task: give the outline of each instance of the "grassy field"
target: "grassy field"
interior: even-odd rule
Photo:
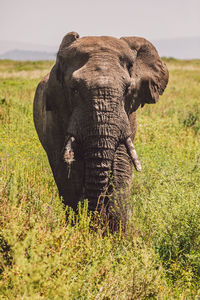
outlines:
[[[200,90],[200,60],[180,61],[172,59],[165,59],[171,75],[167,89],[158,104],[146,106],[138,111],[138,130],[135,145],[143,166],[143,173],[134,173],[130,202],[132,206],[133,215],[126,235],[120,232],[103,236],[100,230],[92,230],[90,214],[87,210],[87,203],[79,209],[76,216],[71,212],[67,223],[65,219],[65,212],[59,199],[45,153],[37,138],[32,119],[32,106],[35,89],[41,77],[50,71],[53,62],[22,62],[0,61],[0,213],[0,299],[164,299],[200,299]]]

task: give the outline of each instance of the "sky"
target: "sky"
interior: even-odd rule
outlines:
[[[168,39],[182,37],[200,37],[200,0],[0,0],[0,41],[15,41],[54,46],[60,44],[62,37],[67,33],[71,31],[77,31],[80,36],[91,35],[108,35],[117,37],[124,36],[139,36],[144,37],[150,40],[161,39]]]

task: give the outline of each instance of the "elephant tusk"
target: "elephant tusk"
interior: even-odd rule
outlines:
[[[127,148],[128,152],[128,154],[129,154],[134,166],[137,171],[141,171],[142,169],[141,164],[135,149],[132,141],[130,137],[126,139],[125,144]]]
[[[65,147],[64,157],[64,161],[69,164],[71,164],[74,160],[74,152],[72,146],[73,142],[74,144],[75,139],[74,137],[70,137]]]

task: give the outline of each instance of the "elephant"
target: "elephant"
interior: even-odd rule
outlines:
[[[156,103],[166,88],[169,76],[167,68],[153,45],[145,39],[140,37],[125,37],[117,38],[106,36],[90,36],[80,38],[78,33],[70,32],[64,36],[58,51],[55,64],[48,75],[41,80],[37,87],[35,94],[33,108],[34,123],[40,141],[47,154],[50,166],[61,198],[64,204],[75,210],[79,201],[88,200],[88,208],[92,211],[98,210],[101,214],[102,218],[115,225],[122,221],[125,225],[130,214],[130,210],[126,200],[129,194],[132,178],[132,164],[137,171],[141,171],[141,164],[133,144],[137,128],[136,111],[139,107],[143,107],[147,103]]]

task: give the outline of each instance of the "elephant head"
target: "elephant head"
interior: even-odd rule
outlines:
[[[136,111],[141,104],[142,107],[146,103],[156,103],[166,87],[168,80],[168,73],[166,65],[162,62],[154,46],[145,39],[137,37],[123,37],[119,39],[105,36],[101,37],[86,37],[80,38],[76,32],[71,32],[64,37],[57,54],[56,62],[49,75],[41,81],[37,89],[34,102],[34,119],[37,132],[48,157],[59,192],[66,204],[76,208],[78,201],[85,198],[89,199],[89,208],[95,210],[99,201],[108,207],[112,216],[114,204],[111,197],[106,197],[116,191],[124,190],[130,185],[132,172],[131,161],[137,170],[142,169],[132,142],[136,131]],[[119,196],[119,202],[123,202],[123,197]]]

